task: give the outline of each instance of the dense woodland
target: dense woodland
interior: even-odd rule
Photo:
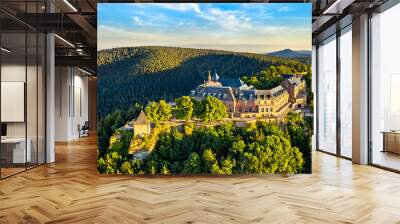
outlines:
[[[194,119],[200,120],[203,122],[210,122],[222,120],[228,116],[225,105],[221,101],[214,97],[208,95],[203,101],[197,101],[188,96],[183,96],[174,100],[177,104],[173,107],[168,104],[163,100],[156,102],[150,102],[145,108],[147,119],[152,122],[157,126],[159,126],[160,122],[164,122],[169,120],[173,117],[186,121]],[[117,134],[126,135],[123,133],[118,131],[119,128],[123,126],[128,122],[133,121],[139,114],[143,107],[138,104],[134,104],[126,110],[117,110],[100,120],[98,130],[98,144],[100,157],[107,151],[106,149],[110,148],[110,141],[117,132]],[[129,149],[129,146],[125,147]]]
[[[104,155],[109,147],[110,143],[109,141],[111,137],[120,127],[124,126],[127,122],[132,120],[138,116],[143,108],[143,106],[139,104],[135,103],[125,110],[115,110],[114,112],[107,115],[99,120],[98,125],[97,131],[98,139],[98,156],[100,157]]]
[[[243,77],[244,81],[259,88],[270,88],[281,81],[280,73],[290,74],[307,72],[310,66],[309,59],[290,59],[280,58],[259,54],[242,53],[223,51],[168,47],[130,47],[98,51],[98,114],[100,119],[117,110],[125,110],[134,103],[145,105],[149,102],[162,99],[169,101],[188,94],[206,79],[209,70],[216,70],[221,77],[225,76],[235,78]]]
[[[272,65],[269,67],[249,76],[242,76],[241,78],[245,83],[249,85],[253,85],[257,89],[270,89],[275,87],[279,85],[284,79],[281,74],[311,74],[310,65],[298,63],[299,64],[277,65]]]
[[[172,173],[177,174],[197,174],[201,173],[222,174],[238,174],[242,173],[263,174],[274,174],[279,173],[283,174],[306,173],[311,173],[311,123],[302,119],[298,114],[289,114],[287,122],[279,124],[273,124],[266,122],[260,121],[247,127],[238,127],[230,122],[215,126],[204,126],[195,128],[192,124],[188,124],[182,129],[175,127],[165,129],[159,135],[154,148],[145,160],[129,159],[128,149],[133,133],[126,131],[117,131],[119,138],[113,139],[110,146],[98,159],[98,169],[100,173],[115,174],[160,174],[167,175]]]
[[[134,136],[132,132],[119,129],[130,116],[137,116],[141,108],[138,104],[133,106],[123,114],[119,111],[107,116],[100,124],[99,139],[98,169],[100,173],[115,174],[121,173],[126,174],[195,174],[200,173],[227,174],[252,173],[256,174],[295,173],[311,173],[311,152],[312,118],[308,117],[304,119],[299,113],[292,112],[287,115],[285,122],[274,124],[264,121],[259,121],[255,124],[251,124],[247,127],[237,127],[231,122],[223,122],[210,125],[213,121],[221,121],[227,117],[225,105],[219,99],[209,96],[201,101],[196,101],[186,95],[176,99],[176,106],[171,106],[162,101],[149,103],[145,109],[148,117],[155,125],[150,135],[142,137]],[[136,152],[145,150],[149,152],[149,156],[145,160],[135,159],[128,155],[131,148]],[[170,121],[173,117],[186,120],[184,126],[171,126],[163,122]],[[201,121],[200,126],[195,127],[192,118]]]

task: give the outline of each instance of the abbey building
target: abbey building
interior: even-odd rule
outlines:
[[[231,116],[243,118],[280,118],[286,115],[291,109],[300,108],[304,106],[306,102],[305,99],[305,82],[300,77],[293,75],[286,75],[284,81],[279,85],[271,89],[259,90],[246,84],[238,78],[236,79],[226,77],[220,78],[216,71],[213,75],[209,72],[207,80],[205,80],[203,84],[199,85],[196,89],[191,91],[191,95],[197,100],[201,100],[208,96],[212,96],[221,100],[226,106]]]

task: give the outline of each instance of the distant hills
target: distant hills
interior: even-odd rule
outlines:
[[[238,78],[244,76],[251,76],[256,73],[273,65],[288,65],[292,67],[305,63],[310,63],[308,59],[298,59],[280,58],[268,55],[247,53],[243,53],[215,50],[169,47],[148,46],[150,47],[132,47],[108,49],[99,51],[97,59],[98,65],[98,114],[100,118],[117,109],[125,109],[134,103],[146,104],[148,102],[163,99],[170,101],[183,95],[187,95],[207,78],[208,70],[212,73],[216,70],[220,77],[226,76],[233,78]]]
[[[311,51],[304,50],[300,50],[296,51],[289,49],[284,49],[284,50],[273,52],[267,53],[266,55],[270,56],[286,58],[306,58],[311,57]]]

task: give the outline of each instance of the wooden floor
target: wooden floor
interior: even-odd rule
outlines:
[[[204,177],[182,177],[152,178],[120,176],[98,177],[96,170],[96,147],[94,138],[86,138],[85,140],[57,145],[57,163],[40,167],[0,181],[0,223],[149,223],[359,223],[400,223],[400,175],[368,166],[351,165],[351,162],[318,152],[313,155],[313,174],[292,176],[287,178],[279,176]]]
[[[7,177],[17,173],[25,171],[26,169],[25,167],[21,168],[22,167],[13,167],[9,168],[11,167],[3,168],[5,167],[1,168],[1,177],[4,178],[2,177]]]
[[[397,154],[389,152],[383,152],[376,150],[373,155],[373,160],[374,164],[375,164],[393,169],[398,170],[400,170],[400,154]]]

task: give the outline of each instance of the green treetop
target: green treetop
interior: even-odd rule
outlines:
[[[169,120],[172,116],[172,107],[163,100],[162,99],[159,103],[155,102],[152,102],[147,105],[145,109],[146,113],[147,118],[157,124],[161,121],[165,121]]]
[[[176,104],[175,108],[175,112],[176,118],[180,119],[189,120],[192,118],[194,107],[192,100],[189,96],[183,96],[175,100]]]
[[[203,101],[204,112],[202,115],[202,120],[206,122],[212,121],[216,121],[221,120],[227,117],[228,117],[227,111],[226,107],[223,102],[216,98],[211,96],[207,96]]]

